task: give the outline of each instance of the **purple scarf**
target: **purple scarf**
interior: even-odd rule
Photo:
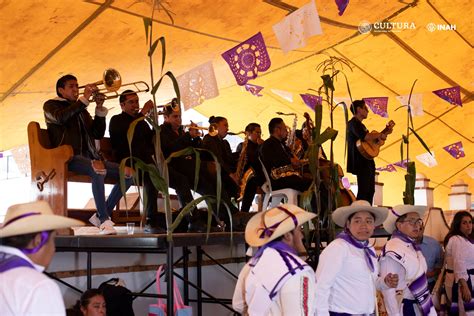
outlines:
[[[12,269],[20,267],[26,267],[33,268],[34,270],[34,266],[29,262],[23,258],[22,258],[18,256],[2,252],[0,252],[0,273],[5,272]]]
[[[401,232],[397,230],[395,230],[392,234],[392,238],[397,238],[407,243],[411,244],[416,251],[421,251],[421,249],[417,243],[411,238]]]
[[[371,249],[370,249],[368,241],[362,242],[355,239],[350,233],[351,232],[344,231],[339,234],[335,237],[342,239],[347,242],[351,245],[359,249],[363,249],[365,257],[366,262],[371,272],[375,272],[374,264],[371,258],[376,258],[375,252]]]

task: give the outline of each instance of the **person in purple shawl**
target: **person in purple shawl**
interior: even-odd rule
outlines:
[[[13,205],[8,208],[4,221],[0,229],[0,315],[4,316],[25,315],[47,315],[56,316],[65,315],[64,302],[58,285],[44,274],[42,272],[49,264],[55,254],[55,245],[54,241],[57,229],[84,225],[81,221],[53,214],[49,204],[45,201],[37,201],[35,202]]]
[[[398,276],[394,274],[389,274],[382,279],[378,277],[378,264],[373,245],[369,244],[369,239],[372,235],[376,226],[381,225],[386,218],[388,210],[383,207],[372,207],[366,200],[359,200],[353,202],[350,206],[340,207],[332,213],[333,222],[344,229],[322,252],[316,272],[316,316],[374,315],[376,311],[376,289],[383,289],[397,286]]]

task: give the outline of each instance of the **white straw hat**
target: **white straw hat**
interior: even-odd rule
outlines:
[[[369,212],[373,214],[375,218],[375,223],[374,221],[375,226],[381,225],[387,217],[388,213],[388,209],[384,207],[374,207],[370,205],[370,203],[364,200],[358,200],[353,202],[350,206],[346,206],[337,208],[332,214],[332,219],[337,225],[341,227],[345,227],[347,221],[350,216],[356,212],[365,211]]]
[[[298,206],[290,204],[284,204],[263,212],[259,212],[250,219],[246,226],[245,235],[246,242],[253,247],[259,247],[283,235],[315,217],[317,217],[315,213],[308,212]]]
[[[399,205],[395,206],[389,211],[387,219],[384,221],[383,226],[386,231],[390,234],[396,229],[396,225],[395,224],[398,218],[404,215],[409,213],[414,212],[419,214],[420,218],[423,218],[424,214],[427,209],[427,206],[402,205]]]
[[[8,208],[3,224],[0,228],[0,238],[21,235],[38,232],[54,230],[74,226],[81,226],[85,224],[81,221],[54,214],[48,202],[41,200],[33,202],[13,205]]]

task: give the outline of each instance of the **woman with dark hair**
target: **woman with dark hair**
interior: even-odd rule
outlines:
[[[214,124],[217,130],[217,135],[213,136],[209,134],[205,135],[203,139],[203,147],[213,153],[216,157],[221,167],[222,175],[222,180],[223,186],[227,193],[232,197],[237,197],[238,191],[238,185],[237,187],[238,180],[235,174],[236,168],[236,159],[234,159],[230,145],[227,140],[223,139],[227,136],[229,129],[228,122],[225,117],[217,116],[211,116],[209,119],[209,124]]]
[[[472,215],[466,211],[460,211],[455,214],[450,230],[445,239],[444,243],[446,250],[446,269],[445,286],[448,298],[451,303],[450,314],[455,315],[474,315],[474,293],[473,289],[474,277],[474,240],[470,238],[472,231]]]
[[[89,289],[82,294],[81,298],[77,302],[73,309],[75,313],[67,315],[82,316],[106,316],[106,306],[105,299],[101,291],[97,289]]]

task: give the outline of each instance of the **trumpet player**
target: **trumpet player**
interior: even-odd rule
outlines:
[[[105,176],[119,180],[118,164],[103,160],[95,145],[94,139],[100,140],[104,135],[106,124],[105,118],[108,111],[103,105],[106,96],[99,93],[96,84],[89,84],[85,86],[83,95],[79,97],[79,90],[77,78],[71,74],[60,77],[56,84],[57,97],[46,101],[43,107],[44,115],[51,144],[55,147],[66,144],[71,145],[75,154],[68,164],[68,170],[92,177],[92,191],[97,209],[97,213],[92,216],[89,221],[94,225],[102,229],[111,231],[114,224],[110,219],[113,209],[123,195],[118,180],[106,201],[105,197],[104,182]],[[89,99],[94,93],[96,106],[94,118],[88,113]],[[130,177],[126,182],[126,189],[133,183]],[[131,175],[131,169],[127,169],[126,174]]]

